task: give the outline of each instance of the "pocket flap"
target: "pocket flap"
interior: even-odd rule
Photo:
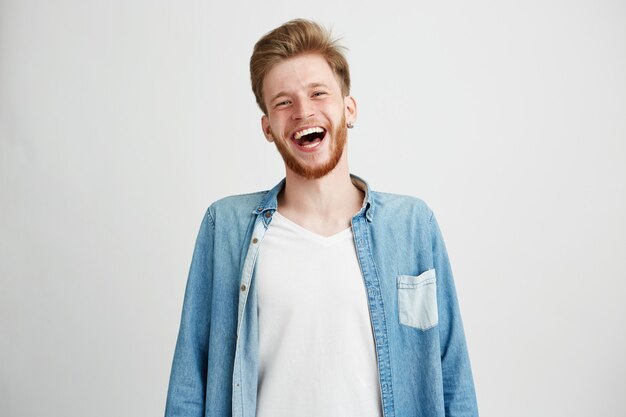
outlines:
[[[429,269],[417,276],[405,275],[401,275],[397,277],[397,288],[414,288],[419,286],[424,285],[430,284],[436,282],[436,276],[435,269]]]

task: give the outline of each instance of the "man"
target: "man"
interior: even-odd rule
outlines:
[[[356,123],[357,105],[350,93],[349,68],[340,48],[323,27],[307,20],[293,20],[265,35],[256,43],[250,63],[253,92],[262,111],[262,130],[267,140],[275,144],[285,163],[286,178],[270,191],[230,197],[217,201],[208,209],[199,232],[185,294],[181,325],[170,379],[166,416],[298,417],[303,416],[336,417],[477,416],[477,410],[471,372],[449,263],[435,218],[429,208],[416,198],[373,192],[362,179],[350,175],[346,148],[347,130]]]

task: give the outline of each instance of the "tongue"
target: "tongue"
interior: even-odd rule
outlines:
[[[312,145],[317,143],[321,141],[321,139],[320,138],[307,136],[308,137],[304,137],[296,141],[299,144],[297,145],[303,146]]]
[[[313,132],[315,133],[308,134],[303,136],[299,139],[296,140],[297,144],[301,146],[313,145],[319,142],[324,138],[325,134],[322,132]]]

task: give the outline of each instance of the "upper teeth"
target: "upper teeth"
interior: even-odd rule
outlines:
[[[305,129],[296,133],[294,137],[297,140],[306,135],[314,133],[322,133],[325,131],[320,127],[314,127],[306,129]]]

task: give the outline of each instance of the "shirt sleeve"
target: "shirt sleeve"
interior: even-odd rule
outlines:
[[[476,397],[471,369],[458,302],[456,294],[452,272],[444,242],[436,218],[432,215],[430,221],[430,227],[432,242],[433,260],[437,278],[437,296],[439,320],[439,329],[445,414],[448,417],[473,417],[478,416]]]
[[[165,413],[165,417],[199,417],[205,415],[205,399],[207,376],[208,345],[210,326],[210,303],[212,291],[213,252],[214,236],[214,223],[209,209],[204,216],[196,242],[186,287],[180,326],[173,361],[170,378]]]

